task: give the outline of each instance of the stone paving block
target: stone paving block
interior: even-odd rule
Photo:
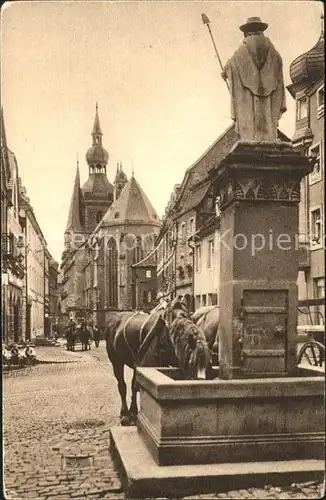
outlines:
[[[252,494],[255,498],[262,499],[272,498],[272,494],[271,490],[259,489],[261,488],[252,490]],[[278,493],[282,490],[276,491],[276,489],[275,488],[276,493]]]

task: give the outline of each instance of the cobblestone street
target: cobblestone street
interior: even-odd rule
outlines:
[[[109,454],[108,445],[109,427],[118,424],[119,402],[116,382],[102,342],[101,348],[86,352],[66,353],[61,347],[37,348],[44,360],[58,361],[20,370],[16,370],[4,375],[4,479],[7,499],[17,499],[60,500],[74,498],[105,498],[115,500],[124,498],[118,476]],[[264,489],[254,489],[217,493],[214,498],[270,498],[281,499],[318,498],[322,497],[322,485],[311,482],[300,485],[290,485],[286,488],[271,487],[267,485]],[[212,494],[187,498],[212,498]],[[130,382],[130,370],[126,378]]]

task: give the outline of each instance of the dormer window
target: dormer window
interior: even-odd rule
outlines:
[[[308,115],[308,99],[305,97],[302,98],[297,100],[297,120],[301,120],[307,117]]]
[[[318,118],[319,118],[324,115],[324,85],[322,85],[317,91],[317,114]]]

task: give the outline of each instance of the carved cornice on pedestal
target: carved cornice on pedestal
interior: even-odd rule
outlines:
[[[231,150],[229,154],[221,163],[215,173],[215,180],[219,194],[221,207],[225,207],[229,202],[240,200],[267,201],[271,200],[275,201],[296,203],[300,202],[300,185],[301,179],[312,171],[313,167],[307,158],[298,151],[293,149],[292,144],[280,142],[270,143],[238,142]]]

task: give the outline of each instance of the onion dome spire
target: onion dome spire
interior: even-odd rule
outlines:
[[[308,51],[296,58],[290,65],[290,75],[292,82],[296,85],[301,84],[306,85],[304,84],[310,85],[324,77],[324,16],[322,13],[321,18],[321,31],[320,36],[316,44]]]
[[[90,174],[97,173],[106,173],[106,166],[108,162],[109,156],[108,152],[105,149],[102,144],[102,137],[103,135],[101,129],[98,110],[98,103],[96,103],[96,109],[94,122],[92,134],[92,145],[89,149],[86,154],[86,160],[90,168]]]
[[[103,134],[101,130],[100,122],[98,112],[98,102],[96,102],[96,110],[93,128],[92,134],[93,140],[93,145],[98,144],[102,144],[102,138]]]

